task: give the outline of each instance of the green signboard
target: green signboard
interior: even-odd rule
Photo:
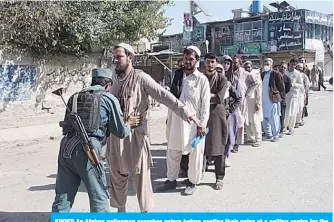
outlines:
[[[246,54],[259,54],[261,52],[267,52],[268,50],[268,42],[263,42],[259,43],[249,43],[243,44],[243,53]]]
[[[229,46],[221,46],[221,54],[226,55],[245,54],[258,54],[261,52],[268,52],[268,42],[263,42],[259,43],[248,43],[236,44]]]
[[[238,54],[238,52],[241,48],[241,44],[234,44],[236,45],[226,46],[222,46],[221,49],[221,54],[226,55],[231,55]]]

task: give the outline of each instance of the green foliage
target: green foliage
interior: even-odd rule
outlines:
[[[164,6],[171,5],[170,1],[163,0],[159,1],[145,1],[141,0],[139,1],[15,1],[7,2],[1,1],[0,6],[0,45],[26,49],[40,55],[51,55],[64,53],[79,56],[91,52],[93,46],[108,46],[122,41],[133,43],[145,37],[149,39],[157,37],[160,31],[169,26],[170,20],[164,16]]]

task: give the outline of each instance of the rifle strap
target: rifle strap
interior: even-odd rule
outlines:
[[[72,112],[77,113],[77,104],[78,94],[76,94],[73,96],[72,107]]]

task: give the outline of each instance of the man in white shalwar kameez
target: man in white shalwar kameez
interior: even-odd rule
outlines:
[[[246,61],[244,65],[245,70],[248,71],[259,84],[255,90],[255,91],[251,93],[246,97],[247,101],[248,111],[248,126],[246,123],[245,127],[247,139],[251,143],[253,147],[257,147],[259,146],[261,141],[262,141],[262,132],[261,123],[263,119],[262,110],[262,82],[260,72],[257,70],[252,69],[252,64],[250,61]]]
[[[298,60],[294,58],[292,59],[291,59],[288,66],[288,70],[285,74],[290,78],[291,82],[291,88],[287,95],[286,96],[286,105],[287,105],[286,109],[285,124],[289,131],[288,135],[292,135],[294,131],[294,129],[296,122],[297,116],[300,111],[301,105],[300,93],[302,92],[304,87],[303,78],[302,74],[297,70],[296,69],[297,63],[298,65]]]
[[[239,107],[237,111],[237,123],[238,121],[237,128],[237,135],[236,142],[237,146],[244,144],[244,129],[245,125],[249,125],[248,114],[248,108],[247,99],[248,95],[252,94],[258,86],[259,85],[259,81],[253,78],[253,76],[242,67],[242,58],[238,56],[234,56],[234,69],[235,67],[234,75],[238,77],[237,90],[241,96],[241,102]]]
[[[125,120],[131,117],[140,116],[142,120],[141,125],[131,130],[131,135],[123,139],[111,135],[107,141],[106,158],[109,166],[110,178],[110,185],[109,189],[110,195],[110,206],[118,209],[118,212],[126,212],[126,208],[128,189],[128,184],[131,176],[132,180],[132,184],[136,194],[141,212],[147,212],[152,210],[154,206],[154,198],[151,180],[151,170],[152,160],[150,148],[149,131],[150,107],[150,97],[165,105],[180,116],[184,121],[193,120],[197,123],[199,121],[193,119],[192,113],[189,113],[187,107],[161,86],[150,76],[141,70],[135,69],[132,64],[134,56],[134,50],[129,44],[121,43],[114,48],[115,75],[112,76],[113,82],[110,92],[119,98],[123,116]]]
[[[304,67],[304,64],[299,62],[296,68],[302,75],[304,87],[300,90],[300,107],[298,115],[297,113],[297,118],[295,128],[297,128],[304,125],[303,118],[304,107],[307,105],[308,93],[310,86],[311,83],[310,82],[307,76],[303,71]]]
[[[194,148],[191,147],[192,140],[197,136],[205,134],[205,130],[210,114],[210,102],[211,96],[209,82],[206,76],[197,70],[196,66],[199,61],[200,55],[200,50],[194,46],[189,46],[184,52],[183,56],[184,64],[184,69],[181,94],[179,100],[183,102],[188,107],[190,112],[196,113],[196,116],[200,121],[202,128],[199,128],[194,124],[186,122],[169,110],[168,115],[167,127],[166,134],[168,143],[167,150],[167,180],[164,185],[158,188],[158,192],[176,189],[177,185],[176,179],[178,178],[180,166],[181,156],[189,154],[188,173],[188,177],[189,181],[184,192],[185,195],[191,195],[195,193],[196,189],[196,185],[200,183],[203,165],[203,161],[205,145],[205,139],[202,139],[200,143]]]

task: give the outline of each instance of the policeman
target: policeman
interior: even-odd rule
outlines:
[[[80,117],[87,133],[92,142],[93,146],[98,157],[101,158],[102,147],[110,133],[120,138],[128,137],[131,133],[130,128],[138,126],[141,123],[139,117],[133,117],[126,122],[124,122],[119,102],[116,97],[109,93],[112,86],[112,71],[108,69],[92,69],[92,82],[90,87],[79,92],[71,96],[68,102],[69,109],[74,109]],[[90,204],[90,212],[109,212],[109,200],[105,188],[103,184],[106,184],[106,175],[103,174],[102,179],[103,183],[99,180],[97,175],[91,164],[88,160],[87,156],[82,147],[80,139],[69,124],[67,127],[63,126],[63,138],[60,144],[60,149],[58,157],[58,168],[55,191],[56,196],[52,206],[52,212],[68,212],[71,208],[82,180],[88,193]],[[64,123],[67,124],[68,116],[68,110],[65,115],[65,119]]]

